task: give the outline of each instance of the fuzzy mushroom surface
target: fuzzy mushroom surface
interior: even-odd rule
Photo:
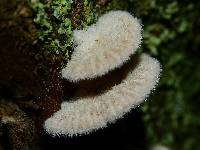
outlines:
[[[58,135],[71,136],[86,134],[92,131],[102,128],[106,127],[108,124],[113,122],[119,118],[123,117],[124,114],[128,112],[133,108],[137,106],[146,99],[151,92],[155,87],[158,81],[161,70],[160,63],[155,59],[146,54],[142,54],[139,58],[138,64],[130,70],[128,72],[125,77],[120,84],[114,86],[109,90],[102,94],[95,96],[80,98],[75,101],[69,102],[63,102],[60,110],[55,113],[49,118],[45,122],[44,127],[46,131],[50,134],[54,136]]]
[[[101,16],[98,20],[97,23],[90,26],[85,30],[75,30],[73,40],[74,38],[74,51],[71,58],[66,67],[62,69],[62,77],[74,82],[76,82],[80,80],[89,79],[95,78],[103,75],[114,69],[119,67],[130,58],[131,55],[134,54],[138,47],[140,46],[142,37],[141,33],[142,27],[139,20],[127,12],[125,11],[111,11]]]

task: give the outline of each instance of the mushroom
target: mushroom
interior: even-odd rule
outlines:
[[[110,11],[99,18],[96,24],[91,25],[88,29],[84,30],[74,30],[74,51],[71,58],[66,67],[66,68],[62,69],[62,76],[67,79],[71,81],[76,82],[80,80],[89,79],[95,78],[104,75],[114,69],[119,67],[129,59],[131,55],[135,53],[136,50],[140,45],[142,37],[141,34],[142,27],[138,19],[133,17],[132,15],[127,12],[123,11]]]
[[[72,136],[77,135],[86,134],[97,129],[106,127],[110,123],[116,121],[116,119],[120,118],[125,114],[145,100],[156,85],[158,81],[161,70],[160,63],[155,59],[146,54],[141,54],[136,65],[132,65],[132,61],[126,64],[126,75],[123,80],[119,84],[114,86],[110,89],[103,93],[98,95],[86,97],[80,97],[77,99],[70,102],[63,102],[60,110],[55,113],[49,118],[45,122],[44,127],[47,132],[54,136],[57,135],[61,135]]]

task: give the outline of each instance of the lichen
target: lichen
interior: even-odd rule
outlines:
[[[92,1],[86,0],[85,0],[81,2],[69,0],[59,0],[55,1],[51,0],[49,1],[35,0],[29,0],[29,3],[34,12],[35,15],[34,20],[37,26],[38,32],[38,38],[43,46],[40,50],[40,54],[43,55],[47,56],[49,54],[59,55],[63,56],[66,61],[70,56],[72,49],[72,31],[76,28],[81,29],[86,27],[95,21],[96,17]],[[76,22],[77,20],[81,20],[80,22]],[[80,6],[78,7],[76,9],[76,6]]]
[[[97,17],[96,10],[94,6],[93,6],[94,4],[90,1],[92,0],[84,0],[83,12],[82,13],[83,18],[79,18],[82,20],[81,23],[81,28],[84,28],[90,25],[96,21]]]
[[[40,51],[41,51],[41,54],[47,54],[51,53],[59,55],[60,54],[64,55],[67,60],[70,47],[72,44],[72,38],[71,40],[72,33],[72,29],[71,22],[69,18],[69,9],[70,11],[72,1],[71,0],[67,1],[63,0],[53,1],[49,1],[45,2],[37,0],[30,0],[29,3],[33,10],[35,14],[35,16],[34,20],[37,26],[38,30],[38,37],[41,42],[43,46]]]

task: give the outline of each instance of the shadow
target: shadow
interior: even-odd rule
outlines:
[[[139,60],[139,56],[135,54],[135,55],[132,56],[128,62],[127,62],[122,66],[116,69],[111,71],[107,74],[94,79],[88,80],[82,80],[76,83],[71,83],[67,81],[65,81],[69,83],[64,85],[65,88],[65,85],[69,87],[69,84],[71,88],[76,89],[72,97],[69,101],[73,101],[76,100],[81,97],[81,98],[92,97],[97,96],[103,94],[112,89],[113,86],[117,86],[119,84],[126,78],[130,71],[133,71],[138,64]],[[64,94],[68,94],[68,92],[64,92]],[[69,100],[69,95],[68,98]]]
[[[108,125],[108,127],[103,129],[101,129],[87,135],[80,136],[69,138],[71,137],[52,137],[46,133],[45,138],[45,150],[51,149],[55,149],[64,150],[64,149],[73,150],[79,149],[96,150],[118,149],[123,150],[146,150],[145,139],[144,126],[142,125],[141,114],[140,110],[137,108],[131,112],[126,115],[121,119],[117,121],[113,124]]]

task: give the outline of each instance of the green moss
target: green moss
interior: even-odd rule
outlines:
[[[68,55],[72,45],[72,28],[71,21],[69,18],[69,14],[71,6],[72,1],[70,0],[58,0],[56,1],[52,0],[45,2],[44,2],[37,0],[30,0],[29,2],[35,13],[35,18],[34,20],[37,26],[38,30],[38,38],[40,39],[43,46],[42,45],[41,51],[40,49],[41,54],[46,54],[46,55],[50,54],[54,54],[66,56],[65,60],[67,60],[69,55]]]
[[[34,20],[37,26],[38,30],[38,37],[42,44],[43,45],[40,51],[41,54],[46,56],[49,54],[59,55],[64,56],[65,60],[68,60],[69,57],[72,49],[72,37],[74,28],[72,25],[72,19],[77,19],[81,20],[80,24],[78,24],[77,28],[80,29],[84,28],[93,23],[94,23],[97,17],[96,16],[95,9],[92,1],[86,0],[82,1],[83,8],[82,9],[79,14],[77,14],[76,18],[72,18],[72,14],[70,14],[72,8],[72,4],[75,3],[71,0],[52,0],[48,1],[36,0],[29,0],[29,3],[33,10],[35,15]]]
[[[91,1],[87,0],[84,0],[83,4],[82,17],[81,19],[80,17],[81,21],[81,26],[78,27],[81,28],[85,28],[89,25],[90,25],[95,22],[96,22],[97,18],[96,10],[94,6],[92,5],[94,5]]]

